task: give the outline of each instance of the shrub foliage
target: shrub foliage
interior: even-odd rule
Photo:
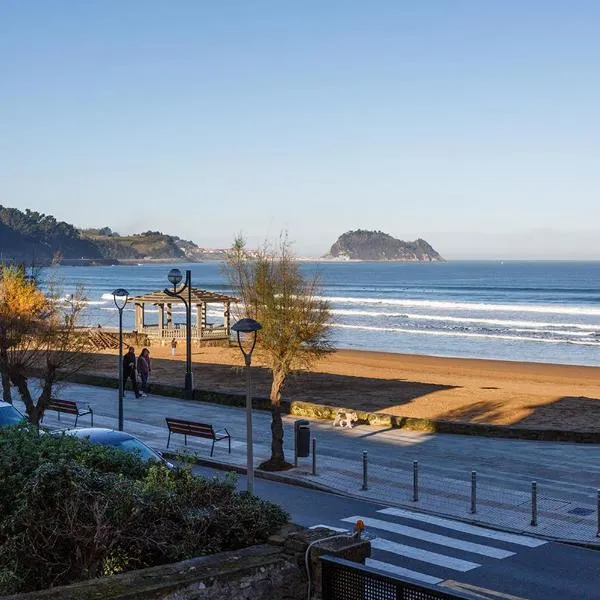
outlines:
[[[184,469],[169,470],[161,464],[147,464],[119,450],[92,445],[73,437],[38,436],[34,429],[0,429],[0,594],[34,590],[242,547],[263,542],[287,520],[287,514],[279,507],[243,492],[235,492],[235,480],[228,478],[203,479]]]

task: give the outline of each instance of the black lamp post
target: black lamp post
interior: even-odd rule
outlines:
[[[193,399],[193,385],[191,351],[191,293],[192,289],[191,282],[191,270],[186,270],[186,276],[184,285],[181,288],[177,289],[183,278],[180,270],[175,268],[169,271],[168,276],[168,280],[173,286],[173,290],[165,289],[164,292],[171,297],[176,297],[183,301],[186,311],[186,369],[184,389],[184,395],[186,399]],[[187,300],[182,294],[187,290]]]
[[[262,327],[260,323],[253,319],[249,318],[243,318],[235,323],[231,329],[237,333],[238,344],[245,360],[246,382],[246,410],[247,432],[247,491],[252,494],[254,485],[253,446],[252,423],[252,401],[251,378],[251,356],[255,346],[257,333]],[[251,336],[251,344],[248,350],[243,345],[241,334],[246,334],[246,343],[250,343],[249,337]]]
[[[119,313],[119,381],[118,404],[118,430],[123,431],[123,398],[124,392],[123,387],[123,310],[129,299],[129,292],[121,287],[113,291],[113,299]]]

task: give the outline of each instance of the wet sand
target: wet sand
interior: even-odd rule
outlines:
[[[318,362],[312,371],[294,374],[287,381],[282,395],[286,398],[397,415],[464,422],[510,425],[533,428],[600,431],[600,368],[563,365],[435,357],[363,351],[339,350]],[[241,354],[238,348],[206,347],[193,350],[194,387],[204,389],[243,392],[245,388]],[[168,348],[152,346],[153,380],[183,386],[185,366],[185,346],[181,343],[174,358]],[[116,376],[117,366],[114,350],[94,355],[91,372]],[[255,394],[265,396],[269,393],[269,371],[261,367],[260,357],[254,357]]]

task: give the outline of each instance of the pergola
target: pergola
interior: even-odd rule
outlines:
[[[128,299],[128,303],[135,305],[135,330],[139,333],[143,333],[152,338],[163,340],[180,339],[186,338],[185,316],[182,322],[173,321],[173,304],[179,304],[184,305],[183,299],[171,296],[162,291],[156,291]],[[196,315],[195,322],[192,318],[192,341],[208,340],[229,339],[230,331],[230,305],[238,301],[237,298],[192,287],[191,292],[192,315]],[[207,304],[223,304],[223,323],[207,323]],[[145,309],[147,304],[158,307],[158,321],[154,323],[148,322]]]

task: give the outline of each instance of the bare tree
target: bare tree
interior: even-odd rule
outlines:
[[[266,245],[257,252],[248,253],[243,237],[238,236],[228,254],[226,270],[231,286],[241,299],[237,317],[251,317],[262,324],[257,347],[260,358],[272,372],[272,382],[270,392],[272,415],[271,429],[272,433],[271,458],[260,466],[265,469],[280,470],[291,467],[285,460],[283,446],[284,434],[281,413],[281,391],[289,374],[296,370],[310,369],[316,360],[332,350],[329,338],[331,315],[327,302],[320,298],[320,282],[318,274],[311,278],[304,277],[292,252],[287,236],[283,235],[277,248],[273,249]]]
[[[16,387],[25,406],[30,423],[38,425],[51,398],[54,385],[83,366],[84,356],[83,351],[87,343],[87,337],[83,331],[77,329],[77,322],[86,302],[81,288],[73,295],[61,299],[57,286],[51,284],[46,294],[41,291],[36,280],[27,276],[23,268],[0,266],[0,372],[3,388],[3,398],[10,400],[10,385]],[[40,378],[40,384],[36,394],[30,388],[29,379],[33,374]]]

